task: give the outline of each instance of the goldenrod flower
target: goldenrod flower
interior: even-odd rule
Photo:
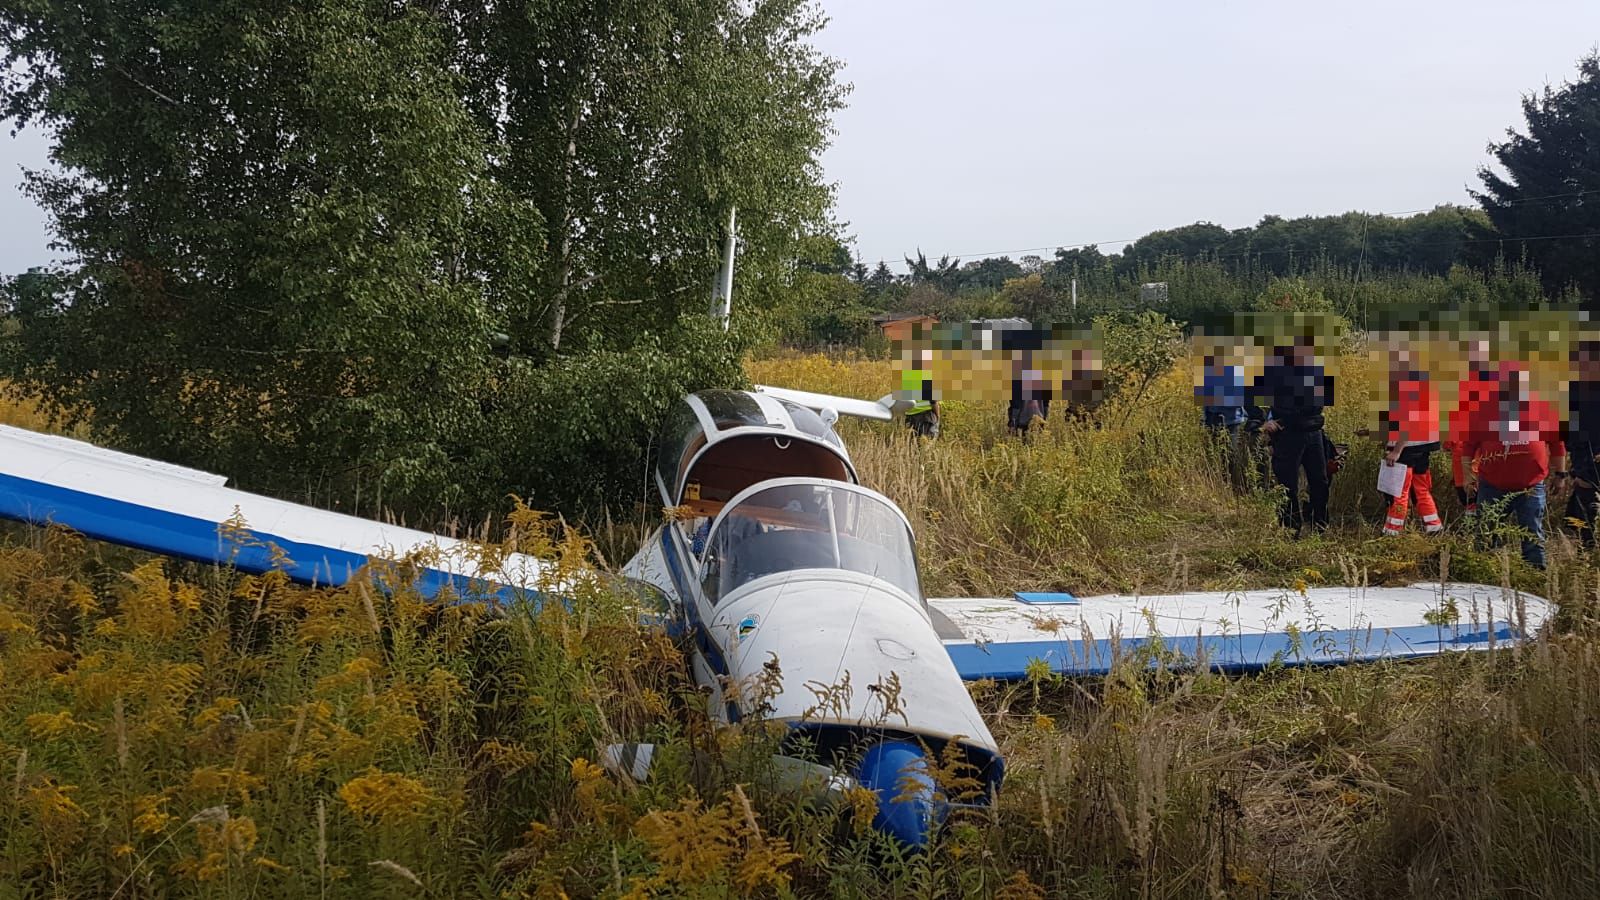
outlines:
[[[368,774],[354,778],[338,789],[337,794],[357,817],[369,823],[376,821],[385,825],[398,824],[420,817],[436,799],[434,793],[420,781],[397,773],[385,773],[374,770]]]
[[[151,835],[158,834],[166,830],[176,817],[165,812],[164,807],[168,801],[167,797],[158,794],[141,796],[134,801],[136,815],[133,821],[135,831],[143,835]]]
[[[70,711],[64,710],[56,713],[38,713],[27,716],[24,720],[24,724],[30,735],[37,740],[49,740],[69,736],[76,732],[82,731],[91,732],[95,730],[93,726],[75,721]]]

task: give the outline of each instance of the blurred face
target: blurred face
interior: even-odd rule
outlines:
[[[1484,366],[1490,361],[1489,346],[1488,342],[1484,340],[1475,340],[1467,342],[1466,351],[1467,359],[1470,364]]]

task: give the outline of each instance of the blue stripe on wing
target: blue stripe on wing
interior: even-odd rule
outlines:
[[[1518,643],[1524,636],[1521,630],[1509,622],[1495,622],[1492,627],[1455,628],[1428,624],[1382,629],[1303,631],[1293,636],[1286,631],[1212,636],[1160,637],[1160,647],[1193,662],[1203,659],[1212,671],[1248,673],[1272,666],[1325,665],[1418,658],[1456,651],[1481,650]],[[1115,663],[1148,647],[1152,638],[1076,640],[1062,638],[1019,642],[949,643],[945,645],[962,679],[1020,680],[1027,676],[1029,665],[1040,659],[1055,673],[1079,676],[1105,675]]]
[[[258,574],[280,568],[296,583],[341,587],[369,561],[365,555],[293,540],[251,529],[237,541],[224,536],[221,523],[8,475],[0,475],[0,517],[42,525],[61,525],[92,538],[193,561],[229,565],[241,571]],[[536,598],[538,593],[425,567],[414,582],[415,590],[431,599],[450,591],[458,599],[495,599]]]

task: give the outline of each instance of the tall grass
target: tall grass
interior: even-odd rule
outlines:
[[[1335,493],[1335,532],[1294,543],[1276,527],[1272,497],[1229,488],[1220,454],[1196,425],[1185,377],[1171,376],[1137,409],[1111,404],[1087,420],[1055,421],[1025,444],[1004,436],[1000,410],[949,405],[941,439],[917,443],[895,428],[853,424],[847,437],[865,481],[899,500],[916,523],[929,593],[1001,594],[1022,587],[1136,591],[1408,580],[1439,573],[1534,588],[1562,604],[1558,627],[1527,649],[1412,663],[1325,669],[1279,668],[1241,679],[1183,670],[1152,649],[1094,682],[1042,676],[1019,684],[970,686],[1007,756],[1008,780],[991,814],[958,818],[925,854],[903,854],[866,831],[872,808],[855,795],[832,807],[778,788],[767,765],[776,737],[758,724],[714,726],[674,644],[596,581],[581,578],[569,605],[435,608],[406,593],[313,589],[101,547],[59,532],[14,529],[0,554],[0,896],[298,896],[1389,897],[1594,896],[1600,887],[1600,655],[1593,640],[1600,571],[1561,537],[1548,576],[1456,536],[1378,541],[1366,507],[1374,450],[1363,444]],[[752,364],[752,380],[873,397],[890,381],[884,363],[794,358]],[[606,743],[653,741],[662,760],[647,783],[614,779],[596,764]],[[534,528],[529,538],[573,578],[593,549]],[[1347,437],[1364,413],[1342,405],[1332,427]]]

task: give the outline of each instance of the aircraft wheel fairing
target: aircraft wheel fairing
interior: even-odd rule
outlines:
[[[858,768],[857,781],[877,794],[878,802],[873,827],[912,847],[924,847],[935,829],[942,825],[949,807],[938,795],[925,753],[919,745],[910,741],[896,740],[876,744],[866,751]]]

